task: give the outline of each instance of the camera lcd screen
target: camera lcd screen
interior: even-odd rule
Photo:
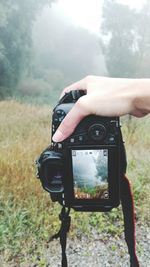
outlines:
[[[75,199],[109,199],[109,194],[108,173],[108,149],[99,149],[81,150],[77,149],[79,150],[72,150],[72,159],[73,179],[74,195]]]

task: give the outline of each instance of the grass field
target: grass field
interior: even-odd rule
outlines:
[[[26,261],[36,265],[37,257],[39,266],[47,266],[42,254],[43,249],[46,249],[46,242],[51,234],[55,233],[59,227],[58,215],[60,210],[59,205],[51,202],[49,196],[41,187],[40,183],[35,177],[35,170],[34,161],[41,151],[49,144],[50,138],[50,108],[47,106],[40,107],[13,101],[1,101],[0,105],[0,184],[0,256],[1,266],[10,266],[13,261],[18,267],[23,263],[27,266]],[[150,145],[150,120],[148,116],[143,119],[133,119],[130,121],[126,119],[122,120],[124,137],[126,144],[129,164],[128,165],[128,175],[133,186],[135,202],[137,223],[142,224],[147,224],[150,219],[149,209],[150,203],[150,180],[149,173],[150,155],[149,151]],[[72,212],[72,223],[70,235],[73,238],[75,234],[88,233],[89,225],[95,226],[98,231],[108,232],[114,235],[120,235],[122,231],[123,227],[122,217],[120,208],[106,214],[91,213],[89,214]]]

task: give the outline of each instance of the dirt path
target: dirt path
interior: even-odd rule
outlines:
[[[67,249],[68,267],[129,267],[129,256],[127,251],[127,247],[124,238],[124,236],[120,237],[112,237],[107,234],[100,234],[96,232],[94,228],[92,228],[90,238],[84,235],[84,234],[79,238],[72,239],[68,238],[67,243]],[[15,263],[13,264],[9,263],[5,263],[5,260],[0,257],[0,267],[61,267],[61,252],[60,245],[58,240],[53,240],[55,241],[50,242],[47,249],[44,243],[41,253],[43,255],[42,258],[35,258],[33,263],[33,259],[34,255],[28,255],[26,258],[26,263],[22,258],[22,263]],[[140,267],[150,267],[150,228],[143,226],[136,226],[136,239],[138,256],[140,263]]]
[[[109,237],[109,238],[96,233],[93,228],[92,232],[93,236],[93,240],[88,238],[84,236],[79,240],[79,239],[72,240],[68,239],[67,249],[68,263],[69,267],[129,267],[129,258],[125,241],[124,242],[124,237],[120,238]],[[142,226],[137,228],[136,232],[137,240],[137,250],[140,263],[140,267],[150,267],[150,228]],[[59,242],[56,240],[49,244],[49,248],[47,252],[47,256],[49,260],[50,267],[57,267],[61,266],[60,263],[61,259],[60,257],[61,253],[60,249]]]

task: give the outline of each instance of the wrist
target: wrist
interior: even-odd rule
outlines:
[[[132,84],[130,90],[131,104],[132,110],[131,114],[137,117],[142,117],[150,112],[150,92],[149,94],[150,88],[150,79],[135,79]]]

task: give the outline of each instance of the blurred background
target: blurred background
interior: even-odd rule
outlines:
[[[13,1],[9,0],[6,1],[2,0],[0,4],[0,98],[13,97],[35,102],[40,103],[53,103],[57,98],[63,88],[73,82],[80,79],[89,74],[117,77],[149,77],[150,73],[150,6],[149,1],[140,0],[138,1],[103,1],[97,0],[91,1],[57,0],[31,0],[23,1],[17,0]]]
[[[35,170],[34,161],[39,154],[50,142],[50,125],[51,111],[64,87],[90,74],[95,75],[117,77],[150,77],[150,2],[146,0],[117,0],[25,0],[0,0],[0,7],[0,136],[0,219],[0,266],[23,266],[52,266],[48,257],[46,242],[51,234],[55,233],[59,228],[58,214],[60,209],[58,205],[51,202],[47,193],[42,190],[39,182],[35,177]],[[136,219],[141,238],[146,236],[140,232],[149,227],[150,217],[149,211],[150,201],[149,191],[150,187],[150,181],[148,176],[150,157],[149,152],[150,138],[149,134],[150,130],[149,117],[138,119],[126,117],[122,119],[123,125],[122,129],[126,143],[128,158],[128,174],[133,187],[136,211]],[[83,235],[88,235],[92,227],[101,233],[105,233],[105,240],[111,236],[122,238],[123,226],[121,209],[114,209],[112,213],[102,214],[95,213],[83,214],[71,212],[73,217],[70,238]],[[138,252],[142,262],[148,261],[143,246],[138,242]],[[115,247],[110,248],[113,258]],[[150,266],[146,263],[142,266]]]

